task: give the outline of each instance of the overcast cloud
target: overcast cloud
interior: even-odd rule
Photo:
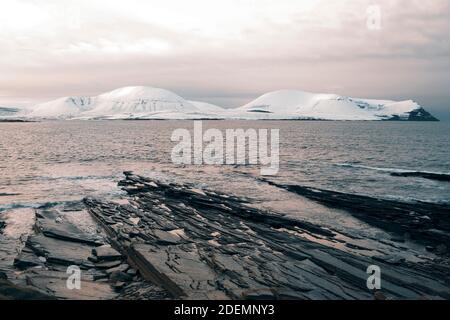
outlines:
[[[169,89],[189,99],[204,100],[230,108],[241,105],[268,91],[288,88],[369,98],[414,99],[439,116],[450,119],[450,0],[283,0],[279,1],[257,0],[225,1],[203,0],[144,0],[109,1],[103,0],[72,0],[39,1],[2,0],[0,6],[0,105],[23,105],[69,95],[94,95],[126,85],[146,85]],[[380,29],[368,27],[368,18],[374,5],[381,9]]]

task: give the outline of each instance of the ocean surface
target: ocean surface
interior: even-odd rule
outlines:
[[[171,141],[172,131],[181,127],[193,131],[193,121],[50,121],[30,123],[0,123],[0,214],[9,215],[50,202],[56,203],[81,199],[88,196],[117,199],[125,195],[117,185],[125,170],[170,182],[189,183],[198,188],[208,188],[249,198],[255,206],[313,222],[351,236],[347,241],[358,239],[357,244],[380,250],[380,239],[390,239],[391,235],[360,221],[343,211],[330,209],[261,181],[260,168],[254,165],[174,165],[171,160],[171,152],[176,143]],[[333,122],[311,121],[203,121],[203,129],[216,128],[225,133],[225,129],[280,129],[280,167],[278,175],[268,178],[275,181],[338,191],[406,201],[418,200],[439,203],[450,203],[450,183],[413,177],[393,177],[391,172],[418,171],[450,174],[450,123],[404,122]],[[426,253],[424,249],[411,244],[407,247],[415,252],[414,258]],[[392,244],[382,252],[400,249]]]
[[[171,163],[171,152],[176,143],[169,140],[174,129],[180,128],[193,129],[193,123],[188,121],[53,121],[34,123],[0,123],[0,210],[12,206],[31,205],[52,201],[74,200],[90,195],[114,194],[120,190],[115,186],[125,170],[133,170],[138,173],[172,179],[229,189],[238,193],[242,192],[251,197],[253,192],[240,185],[243,179],[256,184],[253,178],[259,176],[258,166],[176,166]],[[244,121],[203,121],[204,130],[211,128],[222,130],[237,128],[255,128],[280,129],[280,170],[273,180],[345,192],[408,200],[415,199],[433,202],[450,202],[450,183],[417,178],[392,177],[389,173],[401,171],[420,171],[450,174],[450,123],[390,122]]]

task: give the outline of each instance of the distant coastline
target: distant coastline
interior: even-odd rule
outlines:
[[[37,119],[98,120],[228,120],[315,120],[338,121],[440,121],[413,100],[396,101],[355,98],[334,94],[314,93],[298,90],[280,90],[267,93],[240,107],[234,108],[224,108],[210,103],[190,100],[186,99],[175,93],[165,89],[142,86],[134,86],[121,88],[95,96],[70,96],[34,105],[15,112],[10,108],[3,108],[3,119],[18,119],[33,120]]]

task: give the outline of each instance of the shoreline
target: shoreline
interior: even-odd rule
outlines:
[[[374,299],[375,292],[366,288],[366,268],[371,265],[379,265],[385,277],[382,295],[388,299],[440,298],[449,299],[446,283],[450,264],[447,251],[436,245],[438,257],[420,262],[412,262],[387,254],[370,257],[352,254],[320,243],[324,241],[338,244],[341,240],[335,231],[304,221],[254,208],[248,201],[229,194],[218,193],[210,190],[199,190],[187,185],[167,184],[125,172],[125,178],[119,184],[128,195],[123,201],[108,201],[90,198],[81,202],[55,206],[43,206],[32,213],[34,222],[27,238],[17,240],[15,244],[24,247],[9,265],[0,265],[0,272],[4,272],[10,283],[41,292],[50,298],[65,299],[188,299],[192,298],[211,299],[339,299]],[[66,278],[65,269],[70,265],[78,265],[82,271],[82,291],[68,291],[65,287]],[[7,230],[9,221],[4,221],[3,231]],[[356,250],[368,250],[366,248],[353,245]]]

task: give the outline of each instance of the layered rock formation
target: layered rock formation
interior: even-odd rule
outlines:
[[[437,249],[435,258],[407,260],[378,251],[368,255],[361,255],[337,248],[341,245],[350,246],[336,231],[308,222],[255,208],[249,201],[232,195],[179,184],[165,183],[126,172],[126,177],[120,184],[127,196],[125,201],[111,201],[89,198],[79,202],[45,206],[36,210],[30,229],[26,235],[11,240],[6,234],[0,235],[1,248],[0,253],[0,298],[115,299],[350,299],[374,299],[381,297],[389,299],[450,299],[450,264],[445,250]],[[278,186],[331,206],[351,211],[359,218],[372,223],[384,212],[386,216],[378,224],[384,228],[395,223],[402,232],[406,229],[420,241],[430,241],[432,226],[440,233],[447,232],[448,220],[441,208],[418,205],[414,208],[405,204],[352,197],[330,192],[290,186]],[[382,285],[381,291],[374,291],[367,288],[367,268],[374,265],[381,269]],[[81,290],[72,290],[67,286],[68,268],[76,266],[81,272]],[[413,221],[426,214],[429,218],[421,231]],[[351,244],[356,251],[369,249]],[[7,231],[9,220],[1,220]],[[434,246],[445,238],[435,238]]]

